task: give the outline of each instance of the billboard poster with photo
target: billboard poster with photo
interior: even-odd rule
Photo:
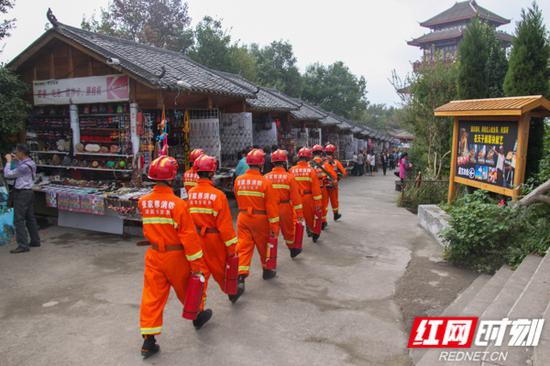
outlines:
[[[456,166],[456,176],[477,182],[489,184],[505,188],[513,188],[516,161],[518,137],[518,125],[516,121],[488,121],[460,120],[458,132],[458,148]]]

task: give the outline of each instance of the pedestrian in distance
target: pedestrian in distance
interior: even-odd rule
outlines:
[[[5,156],[6,162],[4,169],[4,177],[7,179],[15,179],[13,190],[14,222],[17,247],[9,252],[13,254],[28,252],[31,247],[40,247],[41,243],[39,233],[39,229],[34,212],[34,193],[32,189],[36,175],[36,164],[29,156],[29,147],[25,144],[17,144],[14,154],[8,154]]]

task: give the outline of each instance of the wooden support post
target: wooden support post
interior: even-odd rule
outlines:
[[[456,195],[456,185],[455,180],[456,168],[458,149],[458,143],[459,123],[458,118],[454,116],[453,123],[452,148],[451,155],[451,159],[449,179],[448,198],[448,204],[452,204],[453,201]]]
[[[55,79],[55,68],[54,55],[53,51],[51,51],[49,56],[49,75],[50,79]]]
[[[529,133],[530,122],[531,116],[527,113],[520,118],[518,122],[518,136],[515,167],[512,198],[515,202],[518,199],[520,192],[521,185],[524,181],[526,164],[527,148]]]
[[[93,76],[93,60],[90,56],[88,59],[88,76]]]
[[[73,56],[72,47],[69,46],[68,49],[68,76],[69,78],[73,78],[74,76],[74,63]]]

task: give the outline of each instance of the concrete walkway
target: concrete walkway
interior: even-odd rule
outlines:
[[[395,206],[394,177],[349,177],[343,184],[341,203],[343,219],[337,223],[329,222],[329,227],[316,245],[306,239],[304,253],[295,260],[291,260],[285,248],[279,249],[279,277],[269,282],[263,281],[256,254],[246,293],[237,304],[232,306],[213,281],[210,286],[208,305],[215,312],[212,321],[198,332],[181,317],[181,307],[173,293],[166,308],[164,332],[159,338],[162,353],[145,362],[157,365],[393,365],[409,365],[410,361],[406,347],[408,336],[400,307],[395,298],[396,289],[406,270],[415,245],[432,248],[432,252],[440,250],[435,242],[418,228],[415,215]],[[0,365],[140,365],[139,306],[142,285],[144,248],[135,246],[136,239],[123,240],[119,237],[55,227],[42,230],[43,246],[27,254],[9,255],[7,247],[0,247]]]

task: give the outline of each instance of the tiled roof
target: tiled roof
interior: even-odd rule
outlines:
[[[299,109],[295,111],[290,112],[291,116],[296,120],[305,121],[316,121],[324,118],[328,114],[325,112],[321,112],[316,108],[301,100],[296,98],[291,99],[300,105]]]
[[[462,100],[452,101],[437,108],[434,111],[436,116],[519,116],[525,113],[534,111],[546,115],[550,115],[550,101],[539,94],[534,96],[511,97],[482,99]]]
[[[409,45],[416,46],[420,46],[425,44],[429,44],[440,41],[449,40],[455,39],[463,37],[464,29],[458,29],[457,28],[431,32],[421,36],[417,38],[407,42]],[[497,31],[496,34],[497,38],[506,43],[510,43],[513,41],[513,37],[507,33],[501,31]]]
[[[239,75],[225,72],[218,72],[219,74],[229,79],[233,82],[255,93],[257,98],[247,98],[246,101],[252,111],[263,111],[286,112],[299,109],[299,104],[294,102],[288,97],[274,89],[257,86]]]
[[[255,98],[254,92],[235,83],[204,66],[197,63],[181,53],[145,45],[128,40],[87,31],[60,23],[58,23],[48,31],[36,42],[50,34],[58,34],[107,59],[118,59],[120,68],[132,75],[143,80],[151,85],[169,89],[183,89],[191,92]],[[11,62],[14,62],[25,53],[25,51]],[[164,75],[159,80],[159,76],[163,74],[163,65],[165,70]]]
[[[422,26],[430,28],[440,25],[464,20],[468,20],[478,16],[482,19],[501,25],[510,23],[510,20],[502,17],[478,5],[477,1],[469,1],[457,2],[450,8],[419,24]]]

